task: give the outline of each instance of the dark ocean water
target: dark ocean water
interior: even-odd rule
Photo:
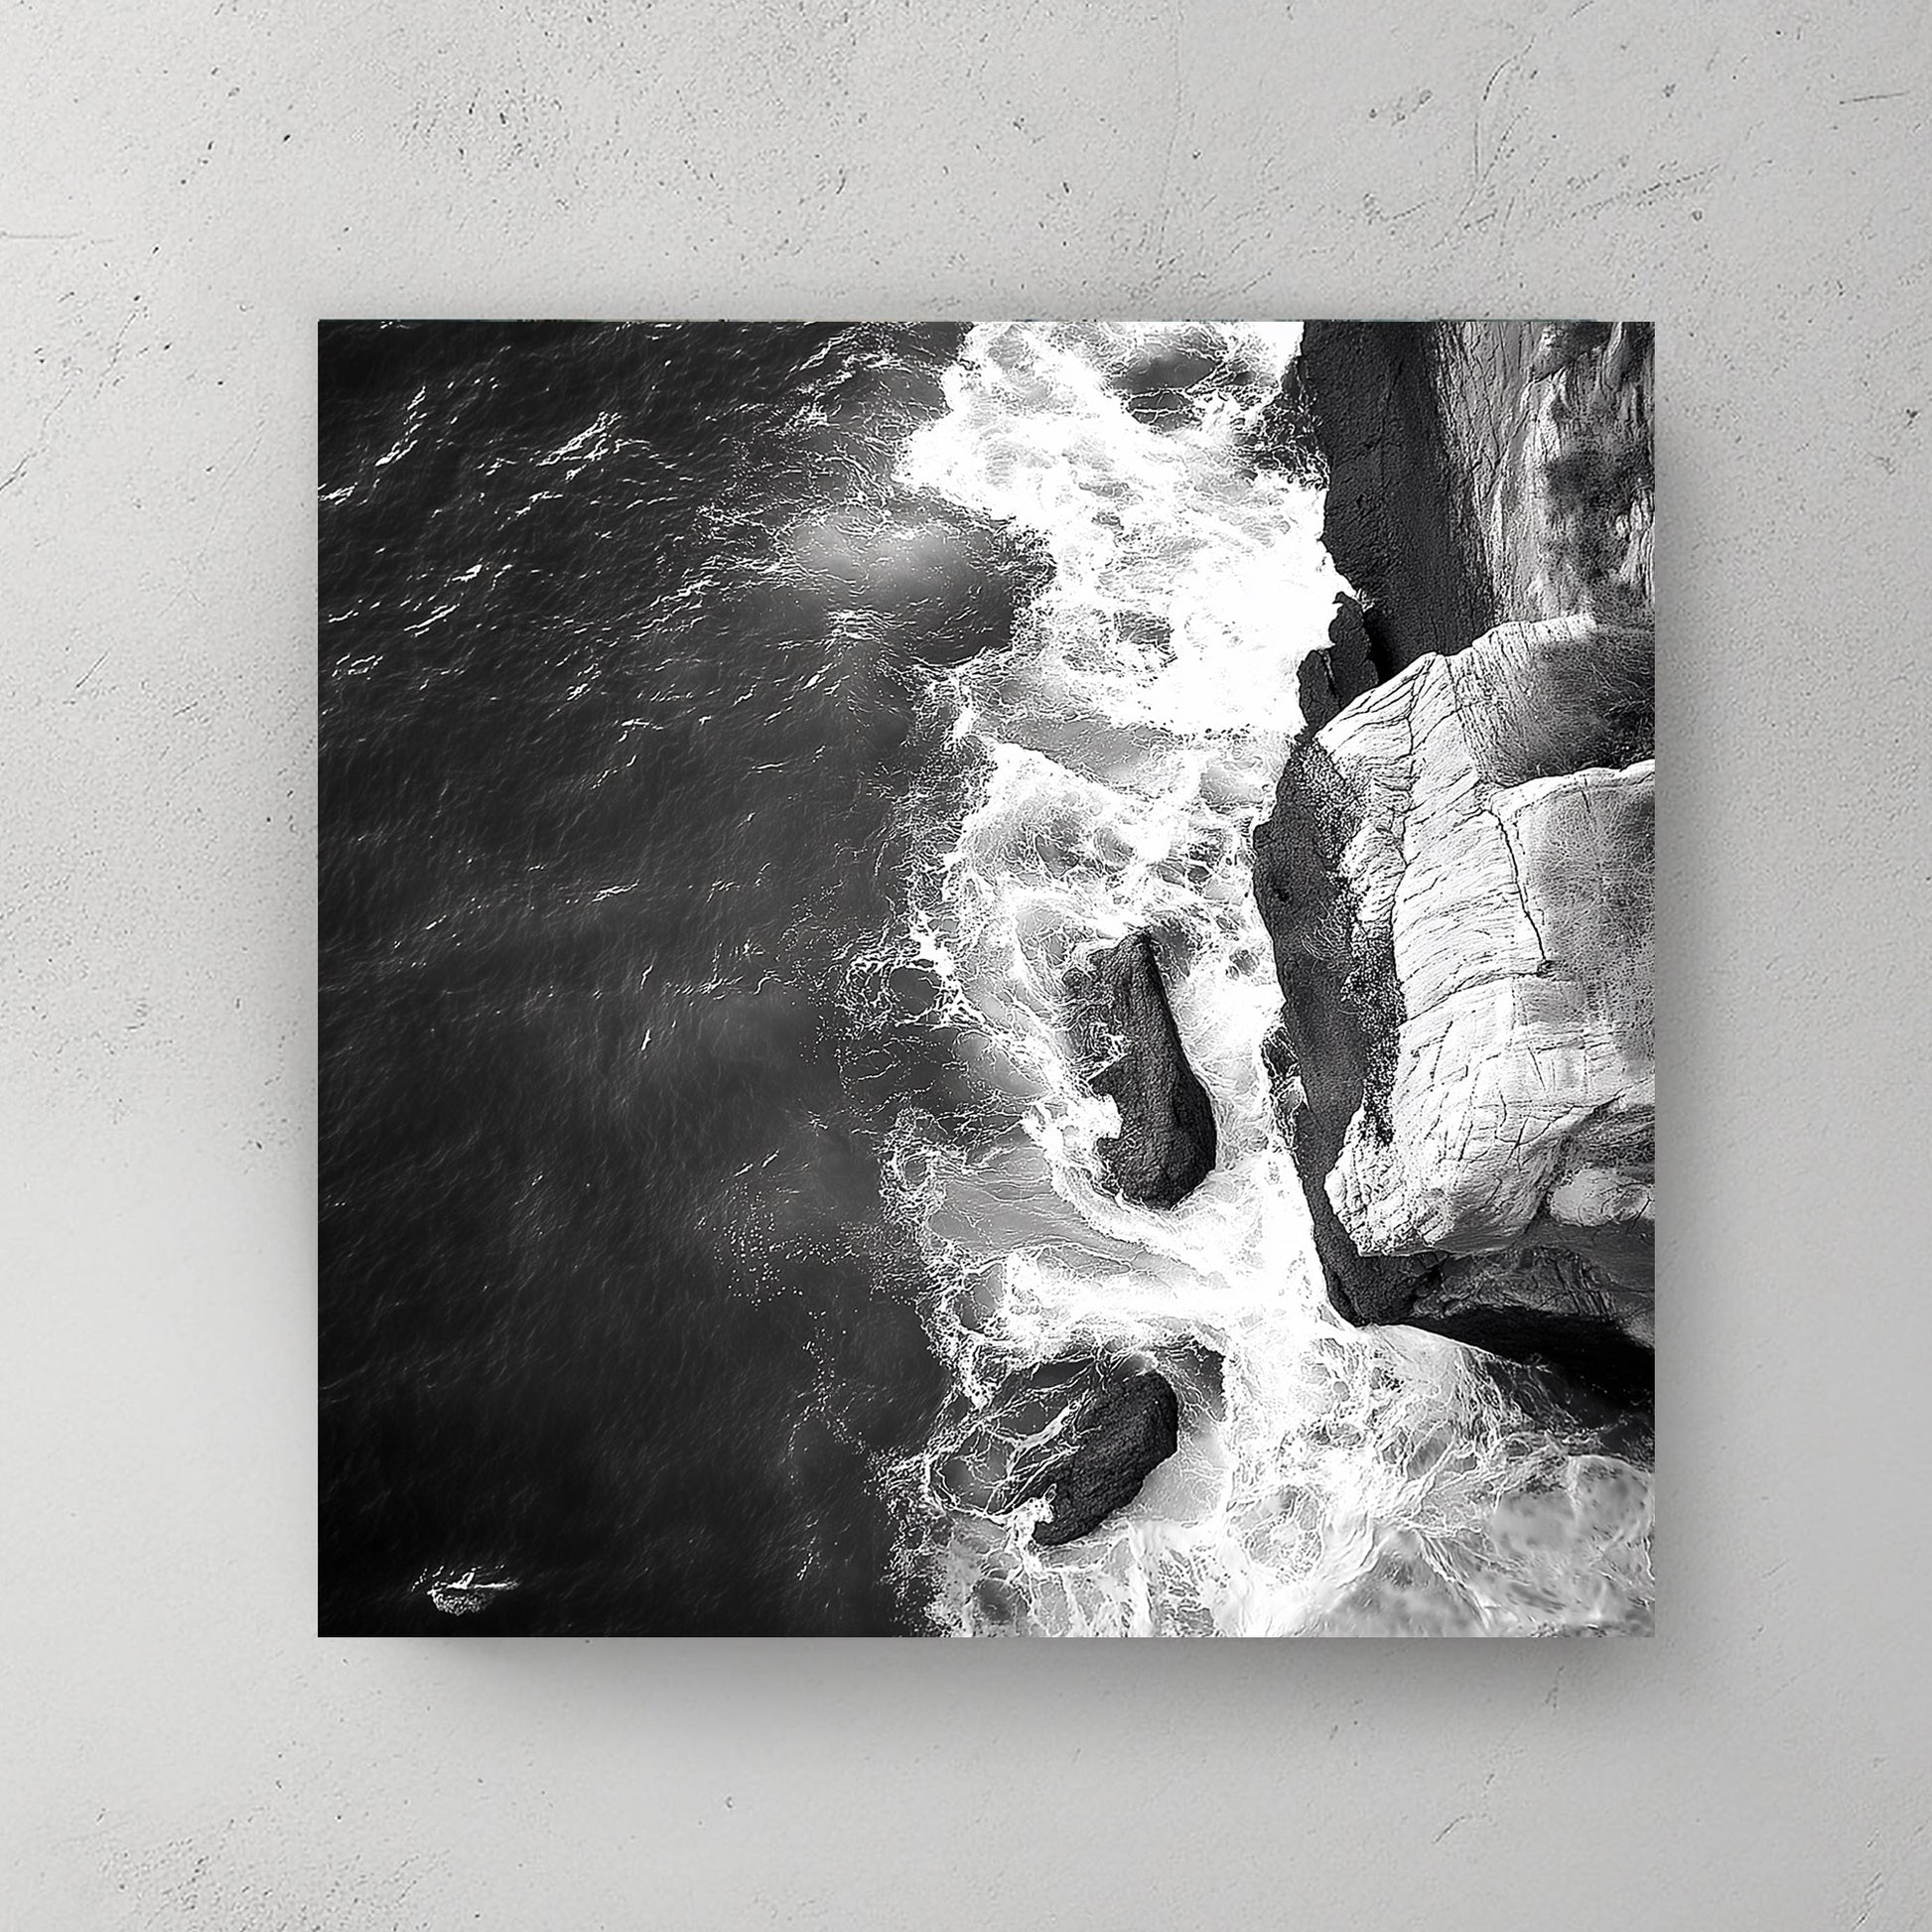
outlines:
[[[956,765],[933,688],[946,667],[1007,638],[1030,572],[992,527],[926,507],[911,545],[888,478],[906,434],[944,409],[938,378],[959,343],[954,329],[340,325],[324,330],[321,360],[322,1073],[322,1625],[327,1632],[880,1632],[918,1626],[918,1603],[894,1577],[894,1525],[878,1470],[925,1441],[946,1380],[920,1326],[923,1263],[880,1202],[880,1149],[899,1108],[964,1105],[944,1029],[922,1023],[918,974],[889,969],[906,862],[901,800]],[[429,1603],[426,1577],[512,1581],[459,1621]]]

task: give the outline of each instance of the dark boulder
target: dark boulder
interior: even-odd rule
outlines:
[[[1312,733],[1328,723],[1353,700],[1379,685],[1396,667],[1373,632],[1371,616],[1354,597],[1343,594],[1336,597],[1336,609],[1327,633],[1328,642],[1307,654],[1298,669],[1299,699],[1306,733]]]
[[[1158,1371],[1146,1370],[1088,1396],[1065,1431],[1064,1446],[1045,1467],[1030,1477],[1010,1499],[1012,1505],[1050,1495],[1051,1511],[1035,1528],[1035,1541],[1043,1546],[1057,1546],[1084,1536],[1136,1498],[1151,1471],[1174,1453],[1178,1443],[1178,1402],[1173,1386]]]
[[[1097,1150],[1109,1184],[1127,1200],[1143,1206],[1171,1208],[1185,1198],[1213,1169],[1217,1145],[1216,1125],[1207,1092],[1187,1062],[1169,1003],[1155,950],[1146,934],[1131,934],[1069,976],[1075,1049],[1088,1066],[1091,1091],[1115,1099],[1122,1122],[1119,1136],[1101,1141]]]
[[[1225,1418],[1222,1358],[1198,1343],[1170,1339],[1154,1351],[1084,1350],[1014,1368],[983,1400],[957,1395],[936,1432],[943,1450],[933,1463],[934,1489],[951,1507],[1002,1517],[1068,1480],[1067,1497],[1042,1541],[1054,1540],[1074,1514],[1073,1503],[1097,1480],[1107,1442],[1112,1441],[1111,1462],[1121,1484],[1118,1499],[1104,1504],[1092,1522],[1133,1498],[1148,1470],[1173,1452],[1181,1407],[1207,1427]]]

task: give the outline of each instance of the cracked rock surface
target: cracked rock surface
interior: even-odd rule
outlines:
[[[1653,798],[1651,631],[1581,615],[1496,628],[1454,656],[1426,655],[1352,703],[1291,754],[1271,820],[1256,830],[1256,885],[1285,995],[1283,1023],[1305,1092],[1291,1131],[1332,1299],[1352,1319],[1414,1322],[1516,1357],[1547,1356],[1599,1385],[1647,1378],[1652,1303],[1654,1048],[1651,986]]]

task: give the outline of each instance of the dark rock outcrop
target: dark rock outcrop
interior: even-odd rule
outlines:
[[[1083,1350],[1016,1368],[978,1401],[959,1396],[938,1430],[945,1449],[933,1465],[934,1488],[952,1507],[1000,1517],[1051,1492],[1058,1498],[1038,1540],[1047,1544],[1077,1536],[1134,1499],[1150,1471],[1175,1451],[1182,1423],[1209,1430],[1226,1416],[1221,1360],[1216,1353],[1190,1340],[1170,1338],[1145,1351]],[[1188,1498],[1170,1493],[1166,1502],[1186,1512]]]
[[[1178,1444],[1179,1409],[1174,1390],[1164,1376],[1150,1368],[1100,1390],[1085,1400],[1066,1431],[1064,1449],[1010,1499],[1013,1505],[1043,1496],[1051,1497],[1051,1511],[1035,1528],[1035,1542],[1051,1547],[1083,1537],[1136,1498],[1151,1471],[1173,1454]]]
[[[1356,698],[1375,687],[1398,668],[1388,653],[1386,639],[1378,639],[1371,629],[1369,616],[1355,597],[1339,594],[1325,643],[1307,654],[1298,668],[1299,700],[1306,734],[1320,729]]]
[[[1098,1152],[1109,1184],[1128,1200],[1144,1206],[1171,1208],[1189,1195],[1213,1168],[1218,1141],[1209,1096],[1187,1061],[1169,1003],[1154,946],[1145,934],[1135,933],[1107,949],[1069,977],[1071,1027],[1078,1055],[1088,1067],[1091,1091],[1115,1099],[1121,1118],[1121,1134],[1099,1143]]]
[[[1309,323],[1293,372],[1311,414],[1328,478],[1321,542],[1368,611],[1370,629],[1386,659],[1384,676],[1427,653],[1458,651],[1492,625],[1498,614],[1472,512],[1454,483],[1433,371],[1440,345],[1435,324]]]
[[[1304,1092],[1290,1134],[1332,1302],[1350,1319],[1424,1326],[1517,1360],[1545,1361],[1616,1401],[1647,1387],[1651,1338],[1653,1047],[1650,973],[1652,675],[1649,626],[1574,618],[1500,627],[1457,656],[1421,658],[1295,747],[1279,784],[1275,813],[1255,834],[1256,887],[1284,991],[1283,1034]]]

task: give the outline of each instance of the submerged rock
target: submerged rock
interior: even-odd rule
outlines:
[[[1651,1340],[1654,1047],[1651,1017],[1652,681],[1650,629],[1577,617],[1497,628],[1454,657],[1426,656],[1353,704],[1290,755],[1272,819],[1255,833],[1257,892],[1285,995],[1283,1024],[1306,1096],[1293,1121],[1293,1144],[1332,1301],[1353,1320],[1421,1325],[1518,1359],[1549,1359],[1591,1386],[1624,1392],[1647,1380]]]
[[[1162,1374],[1150,1368],[1092,1394],[1077,1411],[1065,1433],[1065,1448],[1043,1469],[1027,1480],[1011,1500],[1015,1504],[1045,1495],[1051,1497],[1050,1513],[1035,1526],[1033,1540],[1043,1546],[1061,1545],[1085,1535],[1135,1499],[1151,1471],[1174,1453],[1178,1444],[1179,1407],[1173,1388]]]
[[[1168,343],[1134,359],[1109,377],[1108,384],[1132,416],[1149,428],[1166,431],[1188,426],[1199,419],[1194,397],[1228,372],[1222,345],[1211,331],[1201,330]]]
[[[1143,1206],[1171,1208],[1189,1195],[1213,1168],[1218,1140],[1209,1096],[1185,1057],[1151,940],[1137,932],[1099,954],[1069,980],[1076,1046],[1093,1070],[1088,1077],[1092,1092],[1115,1099],[1122,1120],[1119,1136],[1099,1142],[1098,1153],[1109,1183],[1125,1198]]]

